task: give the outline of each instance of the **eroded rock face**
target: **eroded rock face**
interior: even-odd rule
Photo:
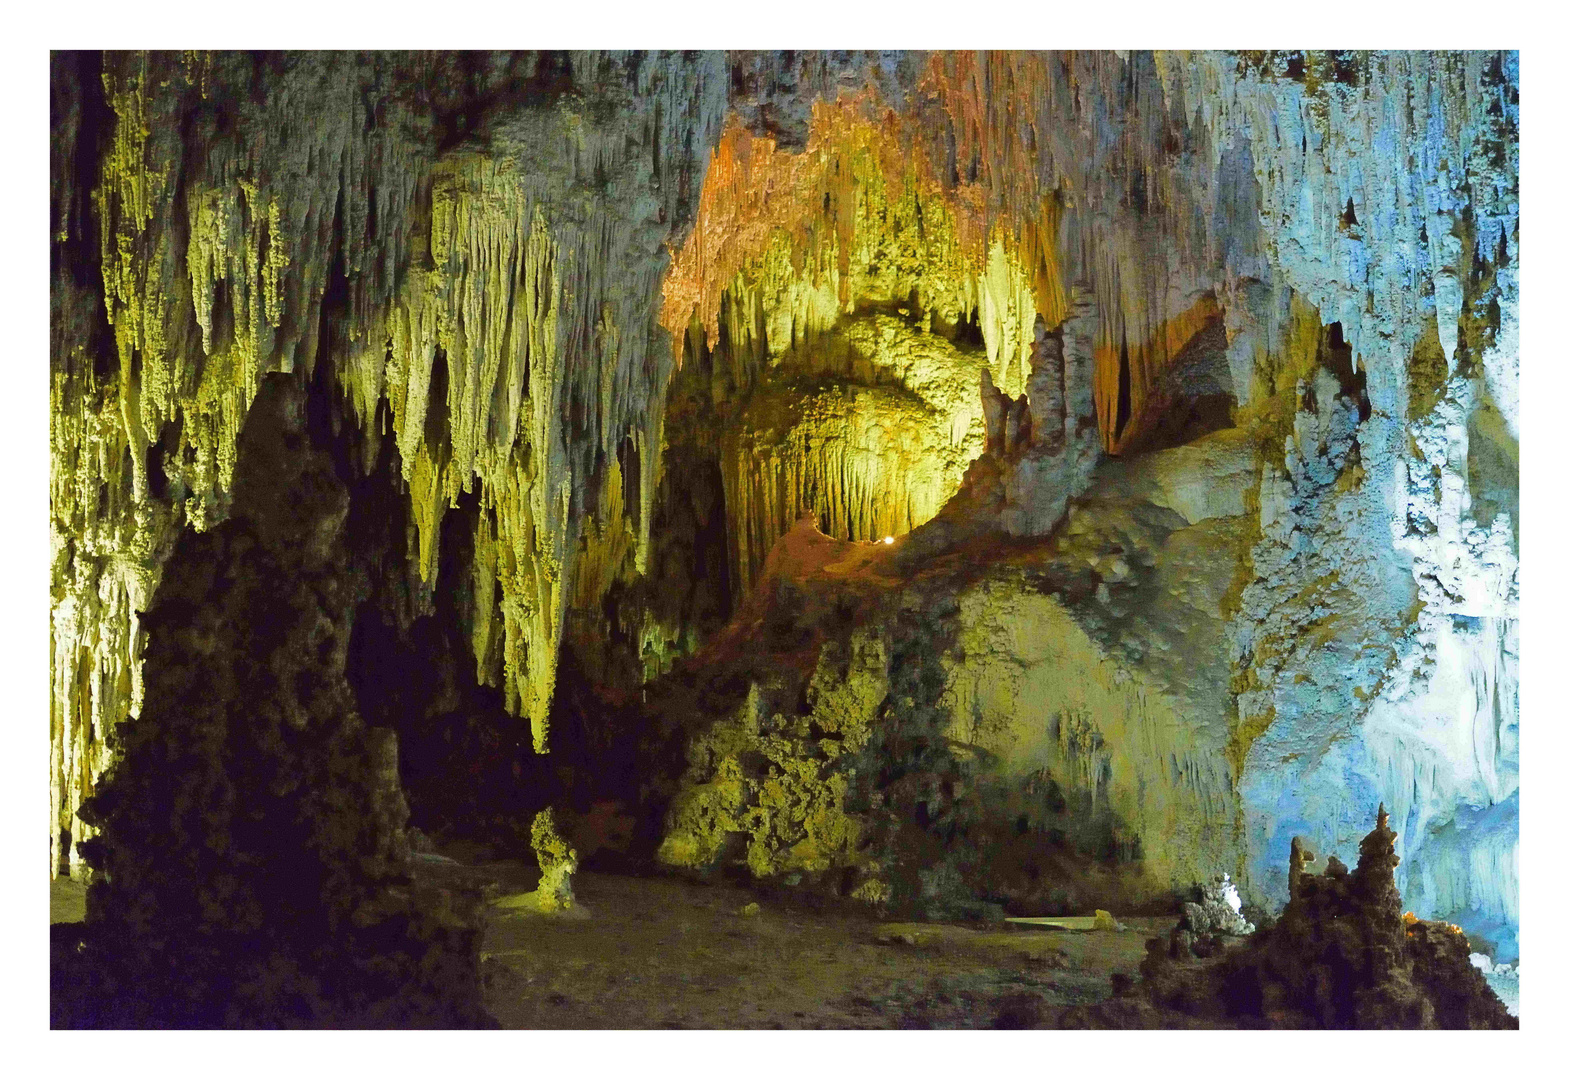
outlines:
[[[396,734],[364,725],[344,673],[353,613],[365,585],[351,568],[343,533],[350,500],[328,457],[311,446],[299,380],[279,375],[266,380],[240,442],[233,517],[221,527],[181,538],[143,623],[148,641],[146,708],[139,724],[121,729],[118,759],[83,813],[100,833],[86,845],[93,871],[81,949],[66,956],[66,981],[55,997],[56,1023],[66,1026],[470,1026],[485,1022],[478,989],[477,926],[415,894],[407,874],[406,805],[399,779]]]

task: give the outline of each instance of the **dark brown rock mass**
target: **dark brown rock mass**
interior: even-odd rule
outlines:
[[[92,869],[87,922],[58,935],[53,1024],[72,1027],[475,1026],[487,1021],[479,999],[477,926],[430,897],[417,895],[407,873],[406,804],[398,779],[396,735],[363,723],[344,672],[353,613],[364,584],[351,569],[342,534],[351,501],[328,456],[311,445],[303,390],[296,379],[276,375],[263,386],[241,440],[233,519],[209,532],[183,535],[143,624],[148,634],[146,707],[139,723],[120,728],[120,758],[83,813],[101,833],[85,845]]]
[[[1277,922],[1233,949],[1215,949],[1212,963],[1185,963],[1191,943],[1186,931],[1174,931],[1170,943],[1152,938],[1143,968],[1146,995],[1157,1005],[1203,1020],[1241,1026],[1379,1029],[1442,1028],[1518,1029],[1518,1024],[1469,960],[1470,946],[1459,927],[1403,915],[1394,873],[1400,858],[1394,853],[1395,834],[1381,805],[1375,828],[1362,840],[1358,865],[1353,872],[1331,855],[1322,875],[1305,873],[1300,845],[1293,848],[1290,900]]]

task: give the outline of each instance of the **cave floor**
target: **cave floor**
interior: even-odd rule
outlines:
[[[1112,973],[1136,974],[1147,937],[1170,930],[1174,919],[1124,919],[1127,931],[1078,933],[934,923],[882,923],[853,911],[816,911],[763,898],[741,887],[583,871],[572,878],[584,919],[491,913],[482,950],[487,1006],[503,1027],[524,1029],[957,1028],[1050,1024],[1053,1011],[1101,1003],[1112,996]],[[507,892],[531,888],[538,871],[496,863],[487,868]]]
[[[82,883],[62,877],[52,879],[50,885],[50,924],[66,922],[79,922],[85,919],[86,907],[86,887]]]
[[[851,909],[817,910],[734,886],[673,878],[584,871],[572,877],[580,911],[575,918],[489,912],[481,949],[487,1008],[505,1029],[784,1029],[1049,1027],[1074,1007],[1098,1005],[1112,997],[1112,974],[1136,975],[1146,938],[1171,930],[1174,918],[1123,918],[1123,932],[1042,931],[1004,924],[888,923]],[[423,863],[415,871],[428,884],[466,893],[489,885],[504,895],[534,889],[539,871],[521,861]],[[82,919],[81,886],[64,880],[51,883],[51,922]]]

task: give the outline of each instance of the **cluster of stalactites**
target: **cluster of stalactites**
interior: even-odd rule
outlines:
[[[1042,309],[1058,324],[1067,305],[1048,258],[1029,271],[1016,235],[1000,228],[991,234],[967,206],[908,158],[900,118],[863,95],[815,105],[805,149],[793,153],[733,122],[715,147],[694,230],[665,279],[663,322],[674,331],[700,333],[724,368],[724,383],[746,402],[727,430],[722,449],[731,564],[741,589],[749,587],[774,541],[802,514],[815,511],[827,532],[844,538],[873,539],[901,535],[935,516],[980,448],[973,358],[942,339],[978,325],[985,345],[984,365],[998,384],[1020,393],[1029,377],[1033,323]],[[882,384],[823,395],[802,387],[809,399],[793,410],[776,401],[781,373],[815,374],[821,356],[876,323],[868,309],[911,319],[932,343],[911,351],[902,328],[894,340],[852,343],[868,372],[832,373]]]
[[[947,191],[908,153],[909,123],[864,94],[814,106],[806,148],[793,153],[733,122],[714,149],[693,232],[678,252],[665,283],[662,321],[679,340],[695,319],[711,347],[725,339],[736,385],[747,386],[763,360],[829,331],[843,317],[867,305],[911,304],[941,330],[978,322],[997,381],[1017,390],[1026,378],[1031,323],[1039,310],[1055,325],[1062,320],[1066,298],[1050,255],[1023,242],[1017,230],[990,227],[975,211],[970,190]]]
[[[824,533],[863,542],[902,535],[933,517],[959,486],[966,465],[981,448],[978,430],[955,446],[943,430],[945,415],[902,388],[841,386],[825,391],[791,381],[766,388],[755,397],[751,408],[722,436],[721,457],[732,565],[741,588],[747,591],[761,573],[767,553],[798,519],[816,513]],[[794,415],[780,423],[768,423],[764,415],[789,408]]]
[[[137,614],[146,609],[174,535],[169,508],[132,497],[132,460],[112,385],[83,392],[57,372],[51,384],[51,754],[50,777],[51,820],[58,823],[51,835],[51,868],[80,866],[73,845],[89,833],[74,814],[110,760],[108,733],[121,718],[139,707],[142,695],[141,658],[144,641]],[[73,843],[62,848],[62,829],[70,832]]]
[[[82,832],[74,812],[107,762],[106,732],[136,708],[141,666],[137,623],[182,526],[209,528],[225,517],[240,431],[264,374],[312,369],[323,357],[365,432],[368,469],[383,438],[394,439],[411,503],[420,576],[434,584],[441,513],[467,491],[479,490],[472,627],[480,678],[505,687],[511,708],[530,719],[541,750],[578,516],[595,507],[620,445],[634,443],[645,494],[655,489],[662,393],[672,360],[651,315],[672,229],[687,219],[704,157],[723,116],[722,57],[572,55],[569,62],[613,108],[596,110],[567,96],[559,107],[514,109],[483,154],[439,153],[443,122],[418,96],[382,94],[377,83],[420,83],[431,57],[334,54],[272,59],[233,55],[122,54],[106,59],[102,78],[109,136],[93,177],[72,176],[70,184],[93,187],[103,291],[115,359],[88,355],[86,320],[71,320],[54,335],[52,406],[52,873],[62,860],[59,830]],[[252,95],[254,64],[268,66],[265,97]],[[646,494],[635,525],[643,543],[650,517]]]
[[[872,91],[815,105],[804,148],[794,152],[733,122],[714,150],[694,229],[665,282],[663,323],[679,337],[695,318],[712,345],[724,338],[741,387],[764,359],[827,329],[859,304],[911,300],[946,324],[979,323],[997,384],[1008,394],[1024,389],[1035,314],[1057,327],[1068,315],[1067,281],[1083,280],[1098,307],[1096,397],[1105,447],[1116,451],[1129,420],[1118,416],[1119,390],[1136,418],[1162,369],[1217,312],[1213,285],[1228,260],[1237,274],[1259,275],[1252,162],[1210,155],[1201,123],[1166,95],[1153,68],[1142,81],[1134,69],[1149,59],[1021,53],[929,56],[908,109],[895,110]],[[1078,96],[1085,85],[1127,104],[1140,120],[1082,106]],[[1214,234],[1234,232],[1225,251]]]
[[[959,250],[976,262],[991,239],[1002,237],[1050,326],[1062,322],[1065,281],[1085,281],[1098,304],[1097,401],[1107,450],[1132,438],[1159,370],[1220,310],[1243,306],[1256,283],[1295,291],[1343,330],[1359,361],[1373,364],[1369,390],[1375,408],[1396,413],[1405,380],[1401,367],[1431,313],[1450,364],[1469,348],[1509,423],[1515,423],[1518,217],[1517,62],[1512,54],[1481,52],[1318,54],[940,52],[929,55],[904,111],[880,118],[884,160],[917,179],[925,205],[949,206]],[[1246,404],[1256,349],[1268,350],[1269,327],[1255,336],[1243,330],[1233,365],[1239,400]],[[710,260],[708,295],[717,296],[737,267]],[[751,250],[738,234],[726,257],[735,265]]]

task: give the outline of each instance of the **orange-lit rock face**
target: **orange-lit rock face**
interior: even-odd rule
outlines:
[[[771,246],[783,242],[792,274],[826,290],[847,311],[880,285],[915,286],[924,301],[962,316],[981,305],[989,269],[989,246],[994,240],[1017,269],[1035,305],[1054,326],[1061,318],[1066,299],[1053,254],[1038,244],[1037,221],[1050,221],[1049,206],[1037,200],[1028,219],[1005,223],[988,211],[987,195],[974,182],[947,183],[931,165],[930,132],[864,94],[830,104],[816,103],[807,145],[799,154],[780,149],[775,139],[754,135],[733,119],[712,155],[694,229],[675,257],[664,286],[661,322],[679,343],[694,317],[712,342],[717,341],[722,297],[741,274],[753,279],[768,274],[763,264]],[[897,252],[878,251],[899,239],[920,241]],[[893,254],[893,266],[875,259]],[[1035,313],[1018,316],[1027,326]]]
[[[775,139],[755,136],[733,119],[713,152],[703,189],[696,226],[673,262],[664,286],[661,322],[679,344],[689,321],[695,317],[711,341],[717,340],[721,294],[748,263],[760,258],[777,231],[788,237],[795,271],[802,272],[808,257],[837,242],[837,267],[841,280],[840,302],[847,302],[849,252],[853,234],[850,154],[874,157],[893,147],[882,131],[862,114],[874,111],[869,101],[814,106],[811,140],[800,154],[779,150]],[[897,154],[887,164],[899,167]]]
[[[966,466],[980,451],[979,392],[982,369],[1015,396],[1025,389],[1036,312],[1044,307],[1060,322],[1063,292],[1052,262],[1027,272],[1014,232],[990,226],[982,190],[973,183],[945,184],[930,163],[929,133],[865,93],[814,107],[806,145],[797,153],[750,132],[734,118],[712,155],[693,233],[675,258],[664,286],[662,322],[677,340],[696,333],[714,356],[713,422],[725,431],[722,447],[732,571],[742,589],[750,585],[772,543],[804,512],[815,512],[833,536],[859,539],[901,535],[931,518],[956,488]],[[975,350],[977,329],[987,348]]]

